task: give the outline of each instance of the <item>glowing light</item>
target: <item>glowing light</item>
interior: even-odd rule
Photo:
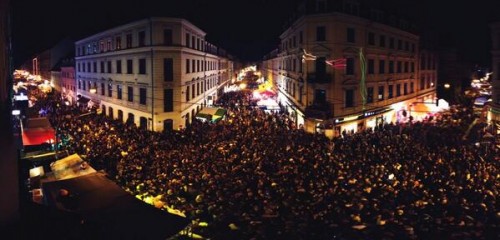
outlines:
[[[307,53],[305,49],[303,49],[304,55],[303,53],[302,59],[303,63],[305,61],[311,60],[315,60],[318,58],[314,55],[309,53]]]
[[[12,110],[12,114],[13,116],[17,116],[20,115],[20,110]]]
[[[97,89],[96,91],[96,88],[92,88],[88,91],[91,93],[96,93]]]
[[[239,85],[240,89],[246,89],[247,85],[248,84],[242,83]]]
[[[447,84],[444,84],[444,88],[449,89],[450,88],[450,84],[449,83],[445,83]]]

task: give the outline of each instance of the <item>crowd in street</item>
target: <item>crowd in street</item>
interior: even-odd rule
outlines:
[[[143,196],[161,196],[161,201],[185,213],[188,218],[208,222],[208,227],[196,229],[202,236],[217,239],[434,239],[459,239],[500,238],[500,200],[500,163],[497,150],[489,146],[476,145],[464,139],[464,134],[474,119],[472,109],[460,107],[426,122],[416,122],[402,126],[398,124],[385,124],[372,129],[330,140],[323,135],[307,133],[303,130],[296,129],[285,113],[267,114],[255,107],[250,94],[243,92],[234,92],[221,96],[219,103],[229,110],[225,120],[214,123],[203,123],[196,121],[182,130],[163,133],[142,130],[132,124],[126,124],[98,114],[67,118],[65,114],[74,114],[76,109],[62,105],[51,116],[52,123],[58,126],[58,134],[70,139],[62,149],[82,155],[95,169],[103,169],[123,188],[135,195]]]

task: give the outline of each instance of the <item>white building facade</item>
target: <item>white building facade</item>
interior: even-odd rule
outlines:
[[[149,18],[117,27],[80,40],[75,43],[76,51],[75,56],[77,94],[82,99],[90,99],[92,105],[97,105],[106,116],[126,122],[131,122],[143,128],[155,131],[178,129],[190,124],[196,113],[205,106],[210,105],[215,101],[222,88],[228,83],[233,75],[233,62],[227,56],[225,51],[209,43],[205,39],[206,33],[185,19],[169,18]]]

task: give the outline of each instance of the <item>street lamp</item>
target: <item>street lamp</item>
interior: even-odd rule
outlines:
[[[445,83],[444,86],[445,89],[449,89],[450,88],[450,84],[449,83]]]

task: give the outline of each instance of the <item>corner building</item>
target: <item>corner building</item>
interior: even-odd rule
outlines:
[[[382,11],[372,8],[361,9],[358,1],[345,1],[341,2],[319,0],[306,2],[299,17],[280,35],[281,43],[278,48],[265,56],[262,65],[264,76],[273,81],[278,89],[279,101],[299,127],[301,125],[309,132],[321,132],[330,137],[337,136],[344,132],[354,132],[375,126],[385,122],[408,121],[410,114],[415,117],[417,113],[412,111],[414,104],[435,101],[435,88],[436,76],[420,78],[419,69],[419,36],[412,32],[409,23],[401,19],[386,15]]]
[[[185,19],[169,18],[148,18],[110,29],[80,40],[75,43],[75,56],[77,95],[82,103],[89,101],[91,105],[98,106],[104,115],[126,122],[131,122],[142,128],[158,131],[178,129],[190,124],[196,113],[204,107],[213,104],[233,75],[233,63],[230,56],[223,50],[205,40],[206,33]]]

